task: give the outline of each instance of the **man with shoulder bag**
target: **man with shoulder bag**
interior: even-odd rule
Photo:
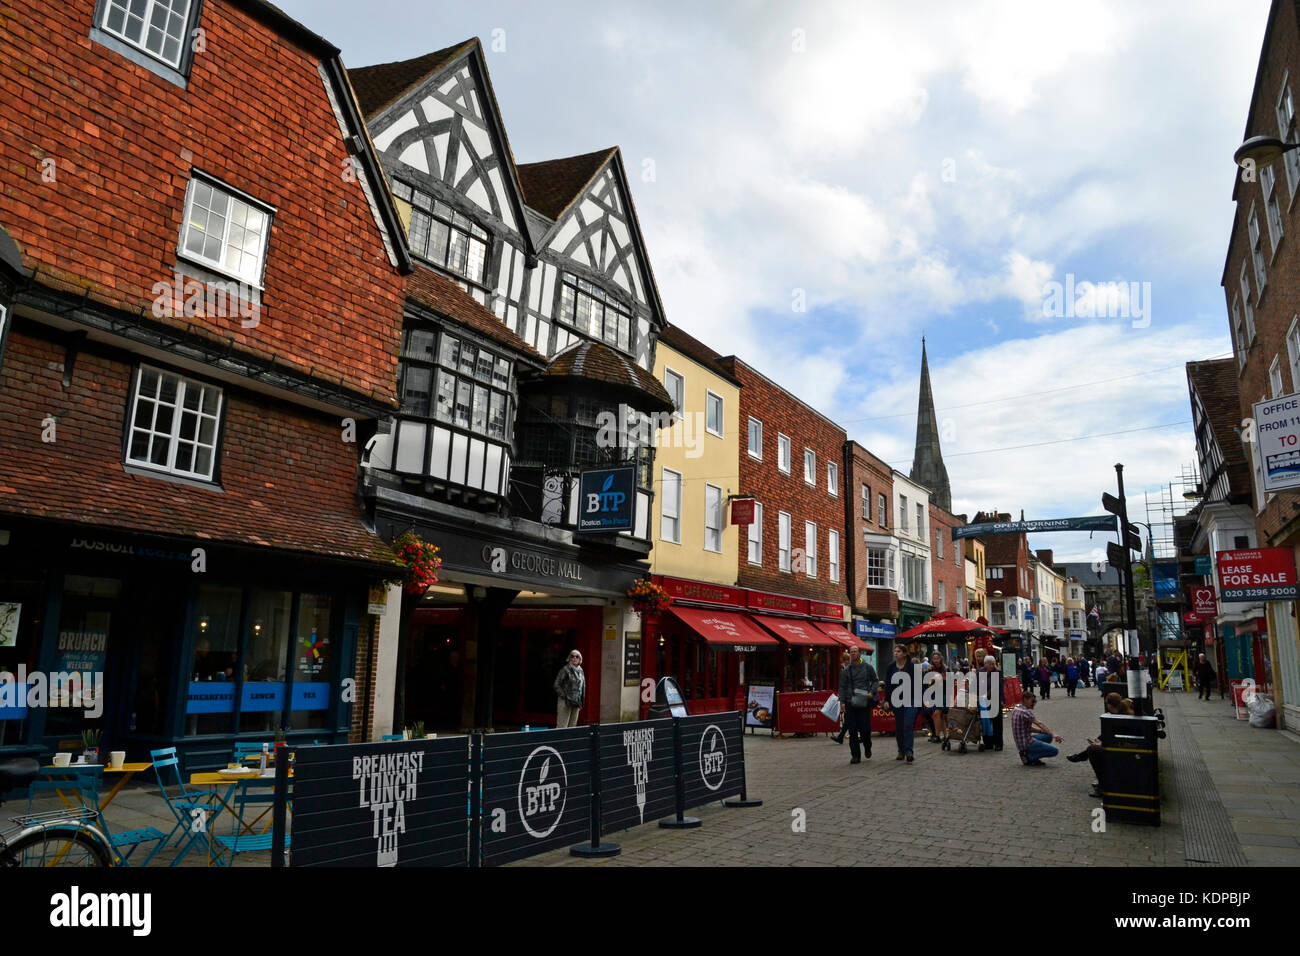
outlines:
[[[853,663],[842,670],[839,686],[839,696],[844,712],[844,721],[850,737],[851,764],[861,763],[861,750],[869,760],[871,756],[871,732],[870,721],[872,708],[875,704],[879,680],[874,668],[862,658],[861,647],[853,651]]]

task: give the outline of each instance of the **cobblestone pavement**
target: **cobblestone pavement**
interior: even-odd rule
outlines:
[[[756,734],[746,736],[749,793],[765,802],[756,809],[723,808],[717,803],[691,812],[703,820],[701,828],[673,832],[649,825],[608,837],[623,848],[620,856],[598,860],[577,859],[560,850],[515,865],[611,866],[666,865],[1027,865],[1173,867],[1210,864],[1300,865],[1300,745],[1276,731],[1258,730],[1234,719],[1226,701],[1199,702],[1189,694],[1156,694],[1168,718],[1170,739],[1161,742],[1162,824],[1160,828],[1114,823],[1095,833],[1092,821],[1101,801],[1087,795],[1093,779],[1088,762],[1073,764],[1063,759],[1097,733],[1101,701],[1097,690],[1080,688],[1074,699],[1059,691],[1035,708],[1040,720],[1066,739],[1059,756],[1042,767],[1023,767],[1011,744],[1009,720],[1006,727],[1007,749],[1001,752],[946,752],[919,736],[913,765],[895,761],[893,735],[874,737],[872,759],[850,766],[848,744],[836,745],[826,737],[776,739]],[[806,831],[795,832],[796,810],[806,814]]]
[[[1088,763],[1070,764],[1063,758],[1097,734],[1101,702],[1097,690],[1080,688],[1073,700],[1060,691],[1036,706],[1038,717],[1065,739],[1060,756],[1035,769],[1021,766],[1006,725],[1007,751],[948,753],[918,736],[915,764],[896,762],[893,735],[873,736],[873,758],[850,766],[848,744],[836,745],[827,737],[776,739],[760,734],[746,734],[749,793],[765,802],[759,808],[733,809],[714,804],[690,811],[704,822],[694,830],[668,831],[651,824],[608,836],[623,848],[620,856],[598,860],[577,859],[564,849],[518,862],[517,866],[990,865],[1124,865],[1129,866],[1300,865],[1300,741],[1277,731],[1261,730],[1235,719],[1227,700],[1200,701],[1188,693],[1157,693],[1156,705],[1167,713],[1169,738],[1161,742],[1162,827],[1110,823],[1103,833],[1092,828],[1099,801],[1087,795],[1093,779]],[[167,833],[174,821],[145,774],[109,807],[110,822],[120,830],[152,825]],[[240,855],[237,866],[269,866],[269,851]],[[208,861],[195,849],[182,862],[182,867],[205,866]],[[171,862],[178,850],[168,847],[151,864],[151,869]],[[0,812],[0,819],[25,811],[25,804],[9,803]],[[803,811],[805,831],[795,833],[795,810]]]

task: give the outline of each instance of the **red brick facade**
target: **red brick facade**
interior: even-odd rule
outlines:
[[[852,550],[851,604],[855,613],[894,618],[898,611],[897,590],[868,587],[868,557],[863,534],[890,535],[894,512],[892,471],[888,465],[857,442],[848,442],[846,446],[849,475],[847,486],[847,523]],[[884,514],[886,525],[880,523],[881,512],[879,500],[882,493],[885,498]],[[866,489],[867,502],[864,508],[864,485]]]
[[[998,534],[984,537],[985,547],[986,586],[990,602],[996,599],[992,596],[995,590],[1003,592],[1003,597],[1020,597],[1033,600],[1035,593],[1035,579],[1030,566],[1030,555],[1026,535]],[[972,523],[999,522],[1008,522],[1013,519],[1009,513],[994,514],[981,512],[975,516]],[[999,567],[1003,568],[1002,577],[995,577],[993,571]]]
[[[218,488],[129,473],[123,467],[123,444],[136,359],[127,353],[98,347],[78,354],[70,387],[62,387],[65,349],[40,327],[26,324],[11,331],[0,378],[0,512],[93,525],[366,560],[382,560],[387,548],[364,528],[356,491],[357,443],[345,444],[339,419],[229,388],[224,389],[224,425],[218,452]]]
[[[965,585],[965,572],[964,561],[961,557],[961,543],[952,539],[952,528],[963,523],[956,516],[931,502],[929,508],[932,583],[931,594],[937,611],[954,611],[965,617],[966,609],[958,599]],[[940,602],[940,586],[942,582],[943,598]]]
[[[720,359],[719,364],[740,381],[740,428],[746,434],[750,416],[763,423],[762,461],[749,456],[745,442],[741,443],[739,469],[740,491],[754,495],[763,508],[763,566],[749,565],[745,545],[740,547],[737,582],[740,586],[842,604],[848,600],[848,572],[844,495],[857,493],[845,482],[844,449],[847,435],[844,430],[733,356]],[[779,512],[791,515],[791,571],[779,570]],[[816,577],[797,569],[805,549],[806,522],[816,523]],[[828,531],[839,534],[839,583],[829,579]],[[779,434],[789,436],[791,448],[789,474],[779,470]],[[815,454],[814,485],[805,482],[805,448]],[[828,492],[828,464],[834,464],[837,475],[836,494]]]
[[[173,283],[187,187],[196,169],[274,208],[258,326],[246,328],[239,313],[228,317],[155,318],[264,360],[269,359],[390,403],[395,397],[402,280],[385,253],[381,233],[357,177],[343,175],[349,155],[318,66],[319,59],[245,11],[253,6],[214,0],[203,4],[199,24],[205,34],[205,50],[195,54],[186,90],[89,38],[96,5],[12,0],[0,14],[5,38],[0,44],[0,97],[6,104],[0,135],[0,223],[20,246],[27,269],[39,267],[38,281],[135,313],[151,314],[156,282]]]

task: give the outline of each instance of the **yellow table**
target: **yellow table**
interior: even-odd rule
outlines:
[[[102,770],[103,774],[113,774],[119,777],[116,783],[98,802],[98,808],[101,812],[109,805],[129,780],[137,773],[152,768],[153,762],[141,762],[137,763],[125,763],[119,768],[114,768],[108,765],[86,764],[69,764],[66,768],[48,764],[42,768],[43,775],[49,778],[62,777],[70,782],[80,773]],[[75,808],[62,790],[55,790],[57,794],[68,808]]]
[[[138,773],[153,768],[153,762],[124,763],[119,769],[105,764],[104,775],[113,774],[119,778],[112,788],[99,802],[99,808],[102,812],[112,801],[124,786]]]
[[[258,773],[245,774],[236,776],[213,771],[192,773],[189,783],[191,787],[205,787],[210,789],[210,800],[215,801],[223,809],[235,816],[236,812],[229,802],[237,786],[246,787],[250,785],[275,786],[275,774],[270,771],[264,776]],[[272,809],[268,807],[251,824],[240,821],[243,831],[240,835],[254,835],[256,831],[252,828]],[[215,822],[221,811],[216,809],[206,822],[208,826]],[[209,838],[209,865],[211,865],[211,842]],[[293,774],[291,769],[288,776],[292,779]],[[220,792],[222,787],[226,788],[224,793]]]

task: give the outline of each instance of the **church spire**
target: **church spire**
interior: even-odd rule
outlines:
[[[950,512],[952,508],[949,479],[942,458],[924,337],[923,336],[921,375],[914,457],[910,478],[931,490],[932,502]]]

